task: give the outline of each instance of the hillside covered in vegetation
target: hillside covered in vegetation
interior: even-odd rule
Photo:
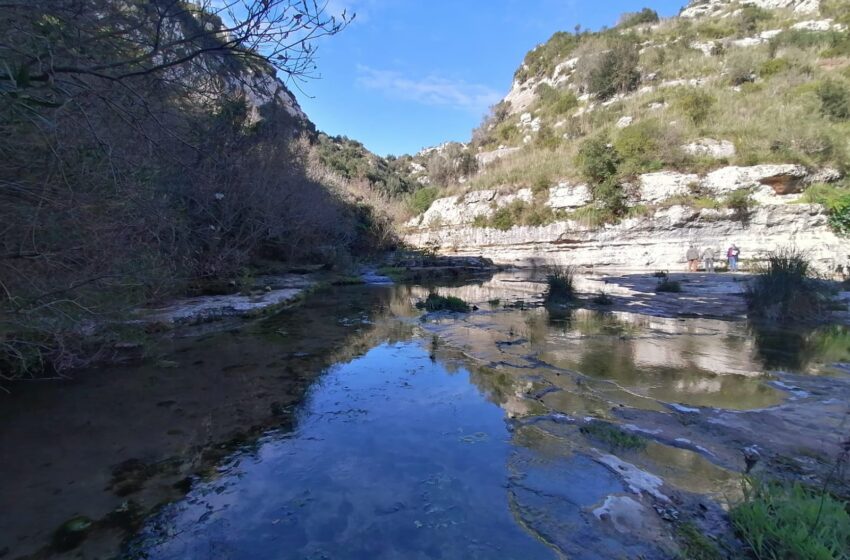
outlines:
[[[430,191],[428,199],[488,189],[510,194],[526,188],[540,194],[477,220],[476,226],[506,229],[516,225],[540,225],[572,219],[598,225],[651,214],[677,204],[698,209],[746,209],[756,204],[753,188],[731,188],[722,194],[700,185],[702,176],[724,168],[771,164],[796,165],[794,190],[807,202],[824,205],[831,214],[834,231],[845,232],[850,214],[850,189],[843,178],[850,165],[848,142],[850,133],[850,4],[844,0],[825,0],[821,2],[725,1],[694,1],[677,17],[662,19],[651,9],[623,15],[616,26],[596,32],[580,29],[559,32],[529,52],[515,74],[511,91],[490,113],[464,148],[474,154],[480,169]],[[641,189],[642,176],[661,172],[672,173],[681,184],[666,197],[647,201],[634,192]],[[562,213],[547,202],[547,190],[560,184],[585,202]]]

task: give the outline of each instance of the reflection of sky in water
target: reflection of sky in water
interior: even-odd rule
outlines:
[[[243,455],[216,480],[199,486],[187,499],[169,508],[149,526],[150,544],[163,537],[163,541],[148,548],[149,558],[488,558],[554,558],[552,551],[519,526],[508,506],[506,463],[512,450],[501,410],[482,397],[464,369],[450,375],[417,344],[380,345],[361,358],[333,369],[310,393],[296,433],[282,438],[269,437],[253,455]]]
[[[548,434],[536,442],[534,428],[508,432],[504,419],[556,411],[578,416],[588,414],[605,417],[613,404],[666,411],[657,401],[737,409],[760,408],[781,402],[785,394],[763,382],[766,366],[804,370],[811,364],[847,358],[850,342],[845,329],[828,329],[793,335],[748,329],[744,322],[659,318],[631,313],[574,309],[553,313],[539,307],[521,310],[492,305],[470,315],[431,317],[425,328],[439,334],[433,348],[430,334],[420,341],[377,345],[361,357],[334,367],[310,389],[294,433],[269,435],[251,452],[240,453],[211,481],[198,484],[189,496],[150,520],[136,545],[151,559],[204,558],[416,559],[433,558],[532,559],[558,556],[544,541],[573,558],[637,557],[648,549],[633,536],[605,533],[588,513],[608,496],[626,491],[621,480],[588,456],[587,441],[578,436]],[[722,501],[737,492],[737,479],[694,452],[653,443],[630,459],[681,489],[711,495]],[[534,283],[502,281],[462,288],[483,299],[505,290],[505,300],[534,301]],[[411,302],[418,290],[400,286],[387,290],[389,316],[413,318]],[[428,356],[456,355],[459,348],[473,360],[441,362]],[[409,339],[409,329],[398,329],[397,338]]]

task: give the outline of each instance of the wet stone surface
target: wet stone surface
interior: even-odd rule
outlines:
[[[548,310],[540,305],[545,285],[534,273],[500,273],[489,279],[443,286],[369,285],[339,287],[311,295],[302,306],[230,331],[165,337],[143,365],[85,372],[57,385],[15,387],[0,406],[0,502],[17,515],[0,517],[0,549],[10,558],[352,558],[522,558],[670,558],[678,555],[677,528],[687,522],[724,545],[736,547],[724,511],[739,498],[744,448],[756,446],[761,459],[755,468],[764,475],[814,481],[821,477],[838,449],[850,399],[850,333],[838,325],[792,332],[767,330],[709,313],[688,318],[665,312],[671,302],[654,307],[651,295],[614,294],[621,301],[605,311],[589,304]],[[431,291],[460,297],[478,308],[470,314],[420,313],[413,304]],[[641,314],[631,309],[628,301],[646,301]],[[72,536],[56,529],[81,526]]]

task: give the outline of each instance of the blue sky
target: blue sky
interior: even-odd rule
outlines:
[[[619,14],[649,5],[663,16],[675,15],[687,0],[329,0],[329,10],[357,12],[356,21],[340,34],[320,42],[317,61],[320,78],[292,88],[305,111],[320,130],[335,135],[344,135],[363,142],[369,149],[381,155],[410,153],[448,140],[467,141],[489,106],[503,97],[510,88],[512,76],[527,51],[560,30],[573,30],[576,24],[592,29],[614,25]]]

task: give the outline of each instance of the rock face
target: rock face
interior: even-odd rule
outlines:
[[[766,9],[791,9],[798,13],[805,14],[813,14],[819,12],[820,6],[820,0],[746,0],[740,3],[757,6]],[[733,3],[733,0],[694,0],[680,13],[680,17],[693,18],[716,15]]]
[[[708,157],[716,159],[731,158],[737,153],[735,147],[732,142],[725,140],[717,140],[709,138],[704,138],[682,146],[683,151],[691,155]]]
[[[516,226],[506,231],[474,226],[475,217],[490,215],[495,209],[519,200],[531,203],[534,199],[531,189],[521,189],[513,194],[503,195],[491,190],[440,199],[422,216],[408,223],[405,241],[414,246],[434,249],[442,253],[463,256],[481,255],[501,265],[565,264],[632,269],[677,269],[683,266],[685,252],[692,243],[703,249],[711,247],[721,256],[732,242],[741,247],[743,261],[760,260],[778,248],[792,246],[807,252],[817,270],[825,272],[844,271],[850,264],[850,240],[839,237],[829,228],[827,211],[819,205],[799,204],[800,193],[813,177],[824,173],[808,174],[805,168],[795,165],[762,165],[747,167],[725,167],[703,176],[668,171],[641,175],[633,189],[630,204],[645,204],[652,210],[650,216],[626,219],[617,224],[594,228],[569,218],[542,226]],[[745,213],[725,208],[700,209],[678,204],[669,205],[673,197],[710,196],[720,200],[739,189],[747,189],[755,206]],[[591,195],[587,185],[562,183],[551,188],[546,203],[554,209],[568,212],[590,203]]]
[[[517,147],[503,147],[495,150],[477,153],[475,156],[480,166],[486,166],[502,158],[510,155],[519,151],[521,149]]]

